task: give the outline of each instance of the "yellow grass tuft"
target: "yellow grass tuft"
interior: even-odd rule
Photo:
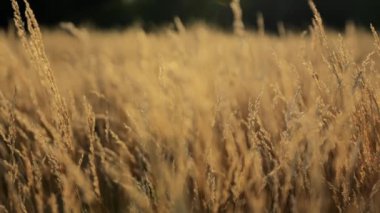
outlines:
[[[371,26],[372,33],[350,26],[345,33],[339,34],[326,28],[314,2],[309,2],[314,15],[310,29],[302,34],[288,30],[280,23],[281,36],[277,37],[265,32],[264,18],[258,18],[259,30],[255,32],[245,31],[239,1],[232,1],[230,5],[234,14],[234,30],[238,37],[202,25],[184,26],[179,18],[175,18],[176,32],[169,30],[148,34],[138,27],[119,32],[104,32],[79,28],[67,23],[56,30],[41,30],[27,0],[22,1],[26,9],[21,13],[17,0],[11,0],[18,38],[0,33],[0,86],[0,212],[289,212],[379,212],[380,192],[380,110],[379,106],[380,88],[380,40],[375,28]]]

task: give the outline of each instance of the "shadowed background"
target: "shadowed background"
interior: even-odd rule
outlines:
[[[178,16],[186,23],[190,23],[201,20],[227,29],[231,27],[232,15],[228,6],[228,0],[50,0],[46,1],[36,0],[29,0],[40,23],[48,26],[52,26],[62,21],[69,21],[78,24],[86,24],[102,28],[108,28],[123,27],[138,23],[146,28],[150,28],[163,25],[172,22],[174,16]],[[310,22],[311,13],[306,0],[241,0],[242,7],[244,12],[244,21],[248,28],[255,27],[258,11],[264,15],[266,28],[274,30],[279,22],[283,22],[286,27],[299,28],[304,29]],[[367,27],[370,23],[379,26],[380,22],[380,0],[314,0],[328,26],[340,29],[350,20]],[[8,0],[2,0],[0,3],[0,25],[4,27],[8,25],[12,15],[10,1]]]

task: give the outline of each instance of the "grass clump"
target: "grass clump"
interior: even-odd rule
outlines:
[[[313,3],[309,3],[315,15],[310,29],[301,35],[284,29],[280,37],[265,34],[263,25],[258,32],[243,31],[243,25],[239,23],[239,1],[233,1],[230,6],[235,9],[235,31],[239,36],[229,35],[199,24],[185,28],[178,18],[175,20],[179,33],[169,29],[149,35],[137,27],[121,32],[102,32],[76,28],[71,24],[65,24],[65,28],[42,32],[27,1],[25,15],[21,14],[17,1],[12,0],[17,39],[11,33],[0,36],[0,154],[0,212],[236,212],[379,212],[380,119],[379,100],[379,40],[376,30],[372,27],[372,34],[351,26],[345,34],[340,35],[324,28],[322,19]]]

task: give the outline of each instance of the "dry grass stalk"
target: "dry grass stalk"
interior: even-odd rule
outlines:
[[[371,23],[370,27],[374,38],[374,42],[376,49],[377,53],[380,55],[380,39],[376,30],[375,28]]]
[[[12,5],[14,13],[14,22],[19,36],[30,58],[32,63],[40,76],[41,80],[52,99],[53,103],[52,105],[56,124],[61,135],[63,142],[69,150],[73,150],[72,139],[72,135],[70,127],[70,120],[65,102],[59,92],[51,66],[46,54],[45,48],[43,43],[42,36],[38,23],[32,10],[27,0],[24,0],[25,6],[25,15],[27,23],[27,27],[30,38],[27,37],[24,27],[24,24],[18,4],[16,0],[12,0]]]
[[[240,0],[231,0],[230,5],[230,7],[233,13],[234,18],[233,22],[233,26],[234,32],[238,35],[243,35],[244,33],[244,32],[243,13],[240,4]]]

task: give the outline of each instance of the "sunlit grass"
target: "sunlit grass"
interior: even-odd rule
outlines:
[[[40,30],[31,8],[27,5],[25,22],[14,0],[16,30],[0,33],[0,160],[0,212],[239,212],[378,212],[380,151],[379,69],[380,43],[376,31],[372,26],[372,34],[351,25],[341,34],[325,29],[317,9],[311,4],[314,15],[312,27],[303,34],[282,29],[281,36],[265,34],[263,25],[258,33],[246,31],[239,25],[234,34],[228,34],[200,24],[185,28],[178,18],[175,22],[178,31],[168,28],[149,35],[137,27],[119,32],[104,32],[76,27],[68,23],[54,30]]]

